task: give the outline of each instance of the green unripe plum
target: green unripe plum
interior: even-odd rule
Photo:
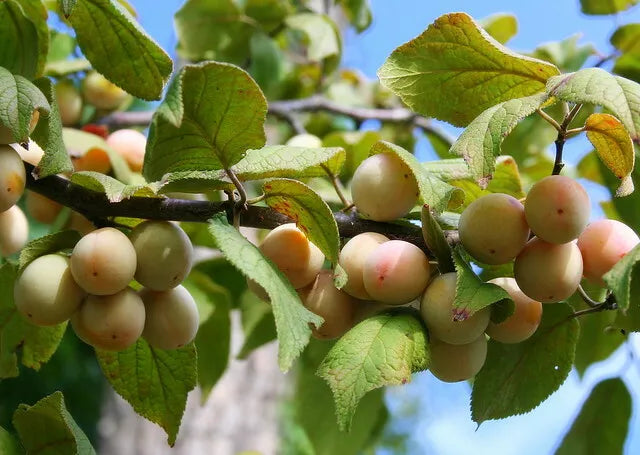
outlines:
[[[299,134],[290,138],[286,143],[286,145],[290,146],[312,148],[322,148],[322,141],[316,136],[312,134]]]
[[[188,236],[177,224],[165,221],[146,221],[136,226],[131,232],[130,239],[135,249],[137,258],[137,266],[135,278],[139,283],[148,288],[157,291],[163,291],[171,289],[177,286],[184,280],[191,270],[193,259],[193,247]]]
[[[137,172],[141,172],[143,165],[147,140],[146,136],[137,130],[129,129],[120,129],[110,134],[106,139],[106,143],[125,159],[132,171]]]
[[[71,271],[76,282],[90,294],[101,296],[114,294],[126,288],[135,276],[137,261],[136,252],[131,242],[126,235],[114,228],[103,228],[92,232],[83,237],[76,245],[71,256]]]
[[[463,320],[454,322],[454,309],[453,305],[456,292],[456,273],[452,272],[437,276],[427,288],[422,298],[420,308],[422,317],[428,329],[431,339],[435,338],[448,344],[461,345],[469,343],[481,336],[486,329],[489,322],[490,314],[489,307],[484,308]]]
[[[16,203],[22,195],[24,191],[26,180],[26,174],[24,165],[20,156],[10,145],[0,145],[0,212],[6,211]]]
[[[144,303],[147,317],[144,328],[143,336],[151,346],[161,349],[177,349],[191,342],[196,336],[199,324],[199,315],[195,300],[183,285],[167,291],[158,292],[147,289],[140,290],[140,295]]]
[[[26,194],[26,208],[31,217],[41,223],[48,224],[52,224],[56,219],[62,209],[62,205],[44,196],[29,190]]]
[[[55,86],[55,94],[63,126],[72,126],[78,124],[81,118],[83,104],[81,94],[71,81],[67,80],[59,81]]]
[[[480,371],[483,366],[486,359],[487,351],[487,341],[483,333],[475,340],[467,344],[457,345],[448,344],[438,340],[431,340],[430,347],[431,362],[429,368],[433,375],[442,381],[447,382],[457,382],[471,379]]]
[[[100,349],[115,351],[123,350],[134,344],[143,332],[145,321],[145,307],[142,300],[132,288],[126,288],[114,294],[106,296],[98,296],[92,295],[88,296],[78,310],[71,318],[71,324],[78,337],[86,343]]]
[[[129,96],[125,91],[108,80],[99,73],[94,71],[89,73],[83,81],[82,86],[82,92],[84,99],[98,109],[111,110],[119,108]]]
[[[16,142],[11,131],[7,126],[0,124],[0,144],[10,144]],[[32,114],[29,130],[29,134],[31,134],[35,128],[39,119],[40,114],[38,110],[34,110]]]
[[[365,159],[358,167],[353,176],[351,187],[353,202],[360,213],[367,218],[378,221],[390,221],[404,216],[417,204],[419,192],[417,183],[413,174],[407,165],[394,154],[380,153]]]
[[[520,289],[529,297],[543,303],[559,302],[569,297],[576,291],[583,274],[583,264],[581,254],[576,242],[571,242],[563,244],[552,244],[534,236],[527,244],[515,261],[514,268],[514,276]]]
[[[430,279],[430,265],[427,257],[421,249],[410,243],[399,240],[390,240],[379,245],[368,255],[363,267],[363,283],[366,291],[374,300],[390,304],[405,304],[417,298],[425,289]]]
[[[584,266],[583,271],[584,277],[590,281],[605,286],[602,278],[614,265],[640,242],[638,235],[627,225],[615,220],[604,219],[589,224],[578,238],[578,246],[581,252]]]
[[[459,231],[460,239],[466,251],[477,260],[483,263],[494,265],[503,264],[511,261],[518,255],[528,240],[530,232],[525,218],[524,207],[519,201],[510,195],[499,193],[493,193],[481,197],[472,202],[463,212],[459,221]]]
[[[15,283],[14,288],[14,298],[16,306],[20,313],[26,317],[31,323],[42,326],[49,326],[61,323],[69,319],[78,308],[86,294],[77,284],[72,277],[69,266],[69,259],[65,256],[54,254],[50,254],[39,257],[27,265]]]
[[[508,292],[515,305],[514,313],[502,322],[497,324],[490,321],[488,326],[486,332],[491,338],[502,343],[519,343],[531,337],[538,327],[540,323],[542,314],[542,305],[541,303],[526,296],[519,288],[515,279],[510,277],[503,277],[490,280],[489,282],[498,285]]]
[[[9,256],[16,253],[22,249],[27,242],[29,233],[29,226],[28,221],[24,213],[19,207],[15,205],[5,211],[0,213],[0,256]]]
[[[352,296],[336,288],[333,282],[333,273],[329,270],[323,270],[318,275],[313,283],[299,291],[300,296],[303,302],[304,306],[312,312],[320,316],[324,319],[324,323],[319,327],[311,329],[313,336],[319,339],[334,339],[341,336],[354,326],[357,309],[357,302]]]
[[[372,232],[366,232],[355,236],[346,243],[342,249],[339,256],[339,263],[343,268],[347,274],[348,280],[342,290],[354,297],[365,300],[371,300],[372,298],[366,290],[363,281],[363,270],[364,264],[369,255],[381,244],[390,240],[386,236]]]
[[[535,235],[546,242],[558,244],[569,242],[577,238],[587,225],[590,214],[590,201],[587,192],[577,181],[568,177],[559,175],[553,175],[544,178],[533,185],[526,197],[525,206],[526,220]]]

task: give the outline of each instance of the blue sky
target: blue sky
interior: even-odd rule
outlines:
[[[428,373],[415,375],[414,382],[408,386],[392,388],[388,393],[388,402],[393,414],[398,416],[397,425],[411,436],[412,453],[433,453],[441,455],[466,453],[500,455],[504,454],[535,455],[553,452],[593,385],[601,379],[619,374],[629,353],[621,349],[612,358],[588,370],[583,379],[573,371],[565,384],[546,402],[533,412],[501,421],[487,422],[478,429],[469,416],[469,387],[466,383],[456,384],[444,384],[436,380]],[[376,70],[394,48],[419,34],[438,16],[447,12],[464,11],[476,18],[481,18],[497,12],[514,12],[519,19],[519,33],[508,45],[515,50],[529,51],[542,42],[560,40],[577,33],[583,34],[582,43],[591,42],[604,54],[610,51],[609,36],[618,25],[630,22],[640,22],[640,7],[614,17],[591,17],[580,14],[578,0],[549,0],[527,1],[499,0],[484,1],[472,0],[443,1],[407,0],[371,0],[375,17],[372,27],[361,35],[350,32],[346,34],[344,62],[345,66],[357,67],[370,77],[375,77]],[[133,0],[143,26],[167,50],[172,53],[176,43],[172,25],[172,15],[183,2],[176,0]],[[625,452],[631,454],[640,452],[640,431],[633,428],[639,428],[640,400],[640,367],[625,368],[624,378],[633,394],[635,405]],[[588,149],[585,141],[572,143],[568,155],[574,161]],[[402,411],[409,403],[418,411],[415,418],[401,419]],[[596,200],[604,194],[593,187],[588,187]],[[640,337],[635,337],[636,352],[640,353]],[[426,149],[421,147],[419,155],[428,156]],[[602,215],[594,205],[596,217]]]

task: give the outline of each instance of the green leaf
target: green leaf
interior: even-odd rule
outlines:
[[[134,345],[120,352],[96,350],[96,356],[105,376],[116,392],[131,404],[136,413],[161,426],[168,435],[168,442],[170,446],[174,445],[186,403],[188,393],[196,386],[197,370],[196,350],[193,343],[175,350],[161,350],[152,347],[141,337]]]
[[[517,19],[513,14],[498,13],[489,16],[478,21],[480,26],[491,36],[497,41],[502,44],[504,44],[510,40],[518,31],[518,26]]]
[[[81,237],[79,232],[71,230],[61,231],[35,239],[30,242],[21,250],[19,260],[19,266],[20,270],[24,269],[29,263],[41,256],[57,252],[68,249],[72,249]]]
[[[308,47],[307,54],[309,59],[315,62],[319,62],[326,58],[330,57],[339,56],[341,52],[341,42],[335,26],[330,18],[326,15],[311,13],[301,13],[294,15],[288,16],[284,22],[291,28],[303,32],[306,36],[308,40]]]
[[[18,2],[14,0],[9,0],[0,3],[0,38],[0,66],[6,68],[11,72],[25,77],[32,80],[44,66],[44,58],[47,54],[40,56],[39,40],[38,31],[34,22],[26,13]]]
[[[635,154],[632,141],[627,131],[617,118],[608,114],[596,113],[588,116],[585,126],[587,137],[594,147],[598,155],[602,161],[615,175],[621,182],[620,186],[615,196],[627,196],[633,192],[634,186],[631,177],[635,161]]]
[[[622,123],[627,130],[633,140],[640,140],[640,84],[611,74],[601,68],[586,68],[576,72],[550,78],[547,84],[547,91],[550,96],[554,96],[562,100],[577,103],[589,103],[603,106],[613,113]]]
[[[275,39],[264,33],[255,32],[251,37],[250,44],[251,59],[248,70],[251,75],[264,92],[268,98],[277,98],[279,93],[278,91],[286,74],[286,58],[284,53]]]
[[[39,89],[27,79],[22,76],[13,74],[7,69],[0,67],[0,93],[2,93],[3,108],[0,112],[0,124],[8,127],[15,142],[23,143],[28,141],[31,120],[34,110],[39,110],[41,116],[48,115],[51,109],[48,100]]]
[[[555,453],[557,455],[615,453],[623,453],[624,445],[631,417],[632,407],[632,398],[623,380],[618,377],[604,380],[596,385],[582,407],[580,413],[574,421],[570,429],[563,439],[561,445]]]
[[[336,3],[340,5],[349,21],[360,34],[362,32],[370,26],[372,19],[372,14],[369,3],[369,0],[337,0]]]
[[[501,322],[513,313],[515,307],[513,302],[508,293],[501,287],[491,283],[485,283],[474,273],[470,265],[463,259],[460,246],[454,250],[453,257],[457,274],[456,287],[456,292],[453,304],[453,312],[452,316],[453,320],[461,321],[465,320],[480,310],[490,305],[495,304],[495,306],[492,310],[492,318],[493,322],[497,323]]]
[[[495,167],[495,159],[501,152],[501,144],[505,137],[510,133],[520,120],[536,111],[546,100],[548,95],[543,92],[523,98],[510,100],[491,107],[485,111],[472,121],[452,146],[451,153],[462,156],[468,164],[473,178],[478,181],[481,187],[486,187],[493,174]]]
[[[92,455],[96,454],[87,437],[74,420],[66,408],[62,393],[58,391],[42,399],[32,406],[21,404],[13,415],[13,423],[28,454],[44,453],[53,454],[67,454]]]
[[[565,303],[545,305],[541,323],[535,334],[527,340],[517,344],[505,344],[489,340],[487,359],[474,381],[471,404],[473,420],[479,424],[489,419],[499,419],[528,412],[536,407],[561,386],[570,372],[573,363],[576,345],[579,334],[579,324],[575,318],[570,318],[573,309]]]
[[[148,181],[160,180],[167,172],[216,170],[229,168],[244,157],[247,149],[263,147],[265,141],[264,124],[267,108],[266,100],[259,87],[244,70],[229,64],[209,62],[184,67],[178,76],[180,82],[174,82],[161,108],[155,114],[151,124],[143,171]]]
[[[0,453],[7,455],[23,455],[25,452],[20,444],[13,435],[6,430],[0,426]]]
[[[220,0],[212,1],[188,0],[175,15],[175,28],[178,39],[177,53],[187,61],[215,60],[228,62],[240,65],[244,63],[249,55],[249,40],[255,27],[242,14],[239,8],[233,0]]]
[[[575,34],[561,41],[556,41],[542,44],[535,49],[532,54],[535,57],[549,62],[557,66],[563,72],[573,72],[579,70],[590,56],[596,54],[596,50],[592,44],[578,45],[578,41],[582,36],[582,34]]]
[[[338,147],[313,148],[278,145],[271,145],[255,150],[247,150],[245,157],[233,166],[234,171],[241,181],[255,180],[278,177],[292,178],[327,177],[327,170],[334,174],[339,174],[345,160],[345,151]]]
[[[422,231],[425,243],[431,252],[436,257],[438,264],[438,269],[442,274],[455,271],[455,267],[450,246],[445,237],[442,229],[436,219],[430,211],[428,206],[422,206],[421,219]]]
[[[612,291],[615,296],[619,308],[626,311],[632,303],[631,291],[632,279],[636,279],[637,275],[640,271],[640,269],[636,270],[636,266],[640,260],[640,244],[629,252],[621,259],[603,276],[603,280]],[[639,302],[632,302],[637,305]]]
[[[350,179],[361,162],[369,156],[369,152],[373,145],[381,139],[379,132],[375,131],[337,131],[326,135],[323,139],[323,145],[326,147],[340,147],[344,149],[346,154],[346,158],[345,163],[342,169],[341,176],[346,179]]]
[[[68,17],[71,13],[77,2],[77,0],[59,0],[60,4],[61,10],[65,17]]]
[[[544,91],[545,83],[549,77],[559,74],[558,69],[549,63],[514,53],[491,38],[471,17],[464,13],[454,13],[441,16],[418,37],[396,49],[377,72],[382,84],[390,89],[404,101],[411,109],[423,115],[450,122],[456,126],[465,126],[486,109],[499,103],[517,98],[522,98]]]
[[[72,174],[71,179],[72,182],[93,191],[105,194],[109,202],[116,203],[134,197],[158,197],[156,189],[153,185],[126,185],[114,178],[98,172],[90,171],[80,171]]]
[[[317,374],[330,385],[335,401],[338,425],[341,430],[349,429],[359,401],[367,392],[384,386],[404,384],[411,381],[411,374],[426,369],[429,362],[429,350],[427,335],[420,319],[412,314],[391,314],[387,313],[374,316],[363,321],[350,330],[335,344],[318,369]]]
[[[114,0],[78,0],[68,19],[75,31],[78,43],[83,53],[92,64],[95,69],[124,90],[137,97],[147,100],[160,99],[163,89],[171,74],[173,67],[171,58],[142,28],[123,5]]]
[[[371,149],[370,154],[385,153],[395,154],[409,167],[417,181],[420,194],[420,200],[429,205],[430,209],[436,213],[440,213],[448,208],[452,209],[461,205],[464,200],[464,192],[444,182],[427,171],[412,154],[397,145],[382,141],[378,141]]]
[[[276,339],[277,335],[273,313],[270,304],[260,299],[253,292],[245,292],[242,297],[240,303],[241,318],[244,337],[244,341],[241,349],[238,355],[238,359],[246,359],[252,351]]]
[[[17,267],[9,263],[5,263],[0,268],[0,378],[17,377],[19,374],[17,353],[21,351],[21,362],[24,366],[38,371],[42,365],[48,361],[55,352],[65,332],[66,323],[50,327],[39,327],[29,323],[17,310],[13,297],[14,283],[18,275]]]
[[[246,277],[256,282],[265,289],[270,298],[275,319],[279,342],[279,364],[282,371],[287,371],[307,344],[311,334],[310,323],[318,327],[324,322],[322,318],[307,310],[302,304],[299,297],[286,278],[272,262],[265,258],[257,247],[252,244],[230,225],[223,214],[217,214],[210,221],[209,230],[219,247],[222,253],[232,265],[242,272]]]
[[[247,0],[244,6],[246,15],[258,21],[267,32],[272,32],[278,28],[286,17],[294,11],[293,6],[289,0]],[[252,58],[256,56],[253,54]]]
[[[638,0],[608,0],[604,1],[600,0],[580,0],[582,13],[593,15],[603,15],[614,14],[627,9],[638,3]]]
[[[340,247],[340,237],[337,224],[329,207],[318,194],[302,182],[290,179],[272,179],[264,182],[263,189],[265,197],[265,203],[272,208],[294,220],[296,224],[307,236],[324,254],[327,259],[334,264],[337,264]]]
[[[610,39],[612,45],[622,53],[616,60],[612,71],[622,76],[636,81],[640,81],[640,47],[639,43],[640,35],[640,24],[636,23],[631,23],[620,26],[613,34]]]

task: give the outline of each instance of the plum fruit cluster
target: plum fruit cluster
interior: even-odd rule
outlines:
[[[177,224],[164,221],[146,221],[134,227],[129,237],[117,229],[108,227],[89,232],[77,243],[69,257],[62,254],[48,254],[35,259],[24,268],[14,284],[14,299],[18,310],[33,324],[44,326],[54,325],[69,320],[79,338],[96,348],[119,351],[131,346],[142,335],[151,346],[161,349],[176,349],[192,341],[196,334],[199,322],[198,311],[194,299],[181,284],[191,270],[193,259],[193,248],[188,237]],[[135,280],[144,287],[137,292],[129,285]]]

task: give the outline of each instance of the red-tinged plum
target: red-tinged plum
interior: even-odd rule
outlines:
[[[26,194],[26,207],[27,211],[32,218],[41,223],[48,224],[52,224],[56,219],[62,209],[62,205],[44,196],[29,190]]]
[[[83,104],[80,92],[70,80],[62,80],[55,85],[55,94],[63,126],[72,126],[78,124],[81,118]]]
[[[363,270],[365,262],[369,255],[381,244],[390,240],[386,236],[373,232],[367,232],[357,235],[348,241],[341,250],[339,258],[339,263],[343,268],[347,274],[348,280],[342,290],[354,297],[365,300],[371,300],[372,298],[366,290],[363,281]]]
[[[87,102],[99,109],[110,110],[117,109],[126,101],[129,96],[126,92],[108,80],[103,76],[96,72],[90,72],[83,81],[82,86],[82,95]]]
[[[431,362],[429,368],[433,375],[442,381],[447,382],[456,382],[468,380],[474,377],[481,369],[485,363],[487,352],[487,342],[484,333],[475,340],[467,344],[457,345],[448,344],[438,340],[431,340],[430,347]]]
[[[559,302],[569,297],[576,291],[583,274],[583,264],[581,254],[576,242],[571,242],[563,244],[553,244],[536,237],[529,241],[515,261],[514,268],[514,275],[520,289],[529,297],[543,303]]]
[[[106,140],[107,144],[123,157],[133,172],[141,172],[144,160],[147,139],[146,136],[137,130],[129,129],[120,129],[110,134]]]
[[[92,171],[107,174],[111,171],[111,161],[106,151],[100,148],[95,147],[88,150],[82,155],[71,155],[72,161],[75,171]]]
[[[96,348],[113,351],[121,351],[134,344],[141,335],[145,324],[145,307],[142,300],[132,288],[126,288],[112,295],[102,296],[91,295],[87,297],[78,310],[71,318],[72,327],[80,339]]]
[[[354,204],[360,213],[367,218],[378,221],[390,221],[404,216],[417,204],[419,193],[417,182],[411,170],[400,158],[393,154],[381,153],[372,156],[366,159],[359,165],[354,174],[351,185],[351,191]]]
[[[83,237],[76,245],[71,256],[71,271],[76,282],[90,294],[101,296],[114,294],[126,288],[134,277],[137,263],[136,252],[131,242],[126,235],[114,228],[103,228],[92,232]]]
[[[190,240],[184,231],[177,224],[165,221],[146,221],[136,226],[131,232],[130,239],[135,249],[137,260],[135,279],[144,286],[155,291],[166,291],[179,285],[190,272],[193,261],[193,247]]]
[[[421,249],[410,243],[399,240],[391,240],[378,245],[368,256],[363,267],[363,283],[366,291],[374,300],[390,304],[405,304],[416,298],[424,291],[430,279],[430,265],[427,257]]]
[[[490,321],[488,326],[486,332],[492,339],[502,343],[518,343],[527,339],[533,335],[537,329],[540,323],[542,314],[542,305],[541,303],[526,296],[519,288],[515,279],[510,277],[502,277],[490,280],[489,282],[498,285],[508,292],[515,305],[514,313],[501,323],[494,323]]]
[[[581,252],[584,266],[583,273],[585,278],[594,283],[604,286],[605,284],[602,278],[614,265],[640,242],[638,235],[627,225],[615,220],[604,219],[589,224],[578,239],[578,246]]]
[[[0,213],[0,256],[9,256],[16,253],[22,249],[27,242],[29,233],[29,226],[28,221],[24,213],[19,207],[15,205],[5,211]]]
[[[486,329],[489,322],[490,314],[489,307],[483,308],[464,320],[454,321],[454,309],[453,305],[456,291],[456,273],[447,273],[435,277],[423,295],[420,307],[422,317],[429,331],[430,337],[450,344],[461,345],[469,343],[481,336]]]
[[[191,342],[196,336],[199,324],[199,315],[195,301],[189,292],[182,285],[167,291],[158,292],[147,289],[140,290],[140,295],[144,303],[146,312],[146,319],[143,336],[151,346],[161,349],[177,349]]]
[[[590,214],[590,201],[587,192],[577,181],[568,177],[559,175],[553,175],[544,178],[533,185],[526,197],[525,206],[526,221],[535,235],[546,242],[558,244],[566,243],[576,239],[587,225]]]
[[[472,202],[463,212],[459,221],[459,231],[460,239],[466,251],[477,260],[483,263],[493,265],[508,263],[518,255],[528,240],[530,232],[525,217],[524,207],[519,201],[510,195],[499,193],[493,193],[481,197]]]
[[[6,211],[18,201],[24,192],[26,180],[26,174],[24,165],[20,156],[10,145],[0,145],[0,212]]]
[[[300,296],[304,306],[312,312],[320,316],[324,319],[324,323],[319,327],[311,329],[315,338],[322,339],[334,339],[340,337],[345,333],[354,325],[357,308],[357,302],[352,296],[336,288],[333,282],[333,273],[329,270],[323,270],[318,275],[313,283],[299,291]]]
[[[56,254],[50,254],[39,257],[26,266],[16,281],[14,287],[14,298],[17,309],[23,315],[33,324],[43,326],[49,326],[61,323],[70,318],[80,305],[86,294],[75,282],[70,271],[68,257]]]

